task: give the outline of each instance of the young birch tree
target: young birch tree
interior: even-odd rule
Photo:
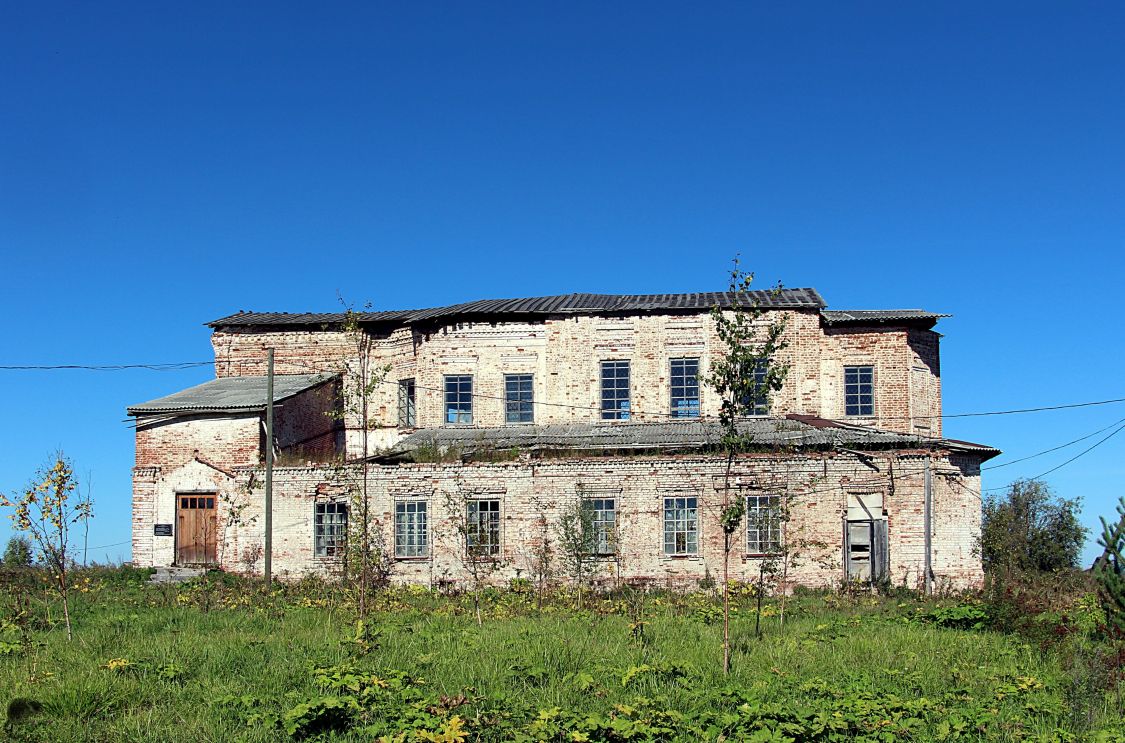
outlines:
[[[775,358],[788,345],[783,337],[785,329],[784,319],[763,323],[764,314],[750,290],[754,274],[742,271],[736,257],[730,276],[729,290],[730,308],[714,307],[710,312],[721,344],[722,355],[711,363],[706,382],[715,391],[720,403],[719,420],[722,434],[720,445],[726,459],[723,483],[723,501],[719,520],[723,535],[723,613],[722,660],[724,675],[730,672],[730,554],[738,539],[746,508],[743,498],[732,496],[731,482],[733,464],[738,454],[752,449],[755,439],[738,424],[742,418],[759,413],[760,408],[768,405],[769,394],[781,388],[789,368]]]
[[[79,486],[71,463],[59,451],[54,458],[54,462],[40,469],[33,480],[22,493],[12,499],[0,493],[0,505],[12,508],[11,518],[16,529],[28,534],[40,552],[41,560],[51,574],[53,586],[61,599],[68,641],[72,639],[72,629],[69,611],[70,527],[79,522],[87,522],[93,516],[92,503],[88,491],[85,497],[75,498]]]

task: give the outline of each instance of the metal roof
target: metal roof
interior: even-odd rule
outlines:
[[[745,299],[732,292],[705,292],[699,293],[637,295],[615,295],[579,293],[531,298],[481,300],[448,306],[426,309],[355,313],[356,320],[363,323],[402,324],[464,316],[630,313],[667,310],[708,310],[715,306],[726,308],[733,307]],[[229,326],[288,326],[337,324],[346,320],[346,313],[296,313],[240,312],[207,323],[212,327]],[[749,291],[751,301],[759,307],[770,309],[821,309],[826,306],[818,292],[811,288]]]
[[[723,431],[718,421],[686,420],[654,423],[584,423],[512,426],[488,428],[458,427],[423,429],[405,437],[391,450],[391,455],[407,455],[419,449],[458,448],[463,451],[518,448],[525,449],[602,450],[703,449],[719,446]],[[926,437],[849,424],[808,416],[788,416],[784,418],[750,418],[739,422],[739,432],[752,437],[754,444],[765,448],[782,447],[822,449],[845,448],[868,449],[904,448],[940,448],[977,453],[988,459],[1001,453],[995,448],[971,443]]]
[[[240,376],[219,378],[172,394],[127,408],[127,415],[134,416],[175,413],[199,413],[217,412],[230,413],[262,411],[267,403],[267,377],[254,377]],[[321,374],[303,375],[274,375],[274,401],[279,402],[332,379],[335,375]]]
[[[951,315],[930,312],[920,309],[893,309],[889,310],[822,310],[821,315],[827,325],[835,325],[885,323],[892,323],[921,324],[928,328],[933,326],[937,320]]]

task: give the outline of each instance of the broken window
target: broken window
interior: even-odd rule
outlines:
[[[400,427],[416,427],[415,394],[415,381],[412,377],[411,379],[404,379],[399,381],[398,406],[398,423]]]
[[[534,421],[533,408],[533,376],[529,374],[513,374],[505,376],[505,422],[510,423],[530,423]]]
[[[776,495],[764,495],[756,494],[746,496],[747,540],[747,552],[751,554],[773,554],[781,551],[781,524],[780,497]]]
[[[874,387],[873,382],[874,366],[844,366],[845,406],[845,416],[874,416]]]
[[[664,550],[666,555],[685,555],[698,553],[698,499],[694,497],[669,497],[664,499]]]
[[[676,418],[698,418],[700,414],[700,393],[698,376],[699,368],[699,358],[682,358],[670,360],[671,417]]]
[[[348,507],[346,503],[338,502],[324,502],[314,504],[314,554],[318,557],[330,557],[343,554],[346,543],[346,538],[348,514]]]
[[[445,390],[446,424],[471,424],[473,416],[472,408],[473,390],[473,377],[469,375],[451,375],[445,377]]]
[[[428,553],[427,502],[419,500],[406,500],[395,502],[395,556],[400,558],[407,557],[425,557]]]
[[[467,503],[466,520],[466,546],[470,553],[476,556],[487,556],[498,555],[500,551],[500,500],[474,500]]]
[[[601,361],[601,418],[608,420],[628,420],[630,416],[630,362],[626,360]]]
[[[617,537],[616,532],[616,498],[591,498],[587,500],[587,504],[591,511],[591,523],[593,532],[594,554],[601,555],[611,555],[616,554]]]

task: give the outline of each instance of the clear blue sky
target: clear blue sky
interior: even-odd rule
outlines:
[[[338,295],[384,308],[432,306],[472,299],[572,292],[641,293],[720,289],[731,257],[739,251],[760,282],[817,287],[833,308],[921,307],[955,315],[941,322],[947,414],[1125,397],[1119,294],[1125,267],[1125,7],[1118,3],[731,3],[694,7],[655,3],[441,3],[357,4],[61,3],[5,3],[0,10],[0,243],[3,259],[4,364],[169,362],[210,359],[206,321],[237,310],[335,310]],[[98,547],[128,540],[132,442],[124,407],[203,381],[209,371],[1,372],[0,489],[15,490],[60,446],[91,481],[98,512],[89,543]],[[1060,444],[1125,418],[1121,404],[1050,413],[947,421],[946,435],[997,445],[1013,459]],[[1125,493],[1125,432],[1048,479],[1061,495],[1083,498],[1088,525]],[[986,475],[986,488],[1045,471],[1096,440]],[[96,550],[98,558],[127,559],[128,544]]]

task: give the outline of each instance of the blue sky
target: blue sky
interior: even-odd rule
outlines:
[[[572,292],[645,293],[723,289],[730,258],[738,252],[761,283],[817,287],[833,309],[919,307],[955,315],[942,322],[945,411],[963,413],[1125,397],[1119,294],[1125,261],[1124,7],[1116,3],[804,3],[660,4],[369,3],[308,5],[26,2],[0,7],[0,240],[6,279],[0,302],[6,322],[0,364],[173,362],[210,359],[206,321],[239,310],[335,310],[338,295],[379,308],[434,306],[472,299]],[[0,372],[5,425],[0,428],[0,490],[17,490],[55,448],[63,448],[92,487],[98,514],[89,536],[98,558],[127,559],[133,442],[124,407],[208,379],[206,368],[179,372]],[[1061,444],[1125,418],[1125,404],[1035,414],[948,420],[946,435],[997,445],[1009,460]],[[1125,479],[1125,432],[1047,478],[1061,495],[1084,498],[1086,523],[1112,511]],[[985,475],[985,488],[1048,470],[1100,438]]]

